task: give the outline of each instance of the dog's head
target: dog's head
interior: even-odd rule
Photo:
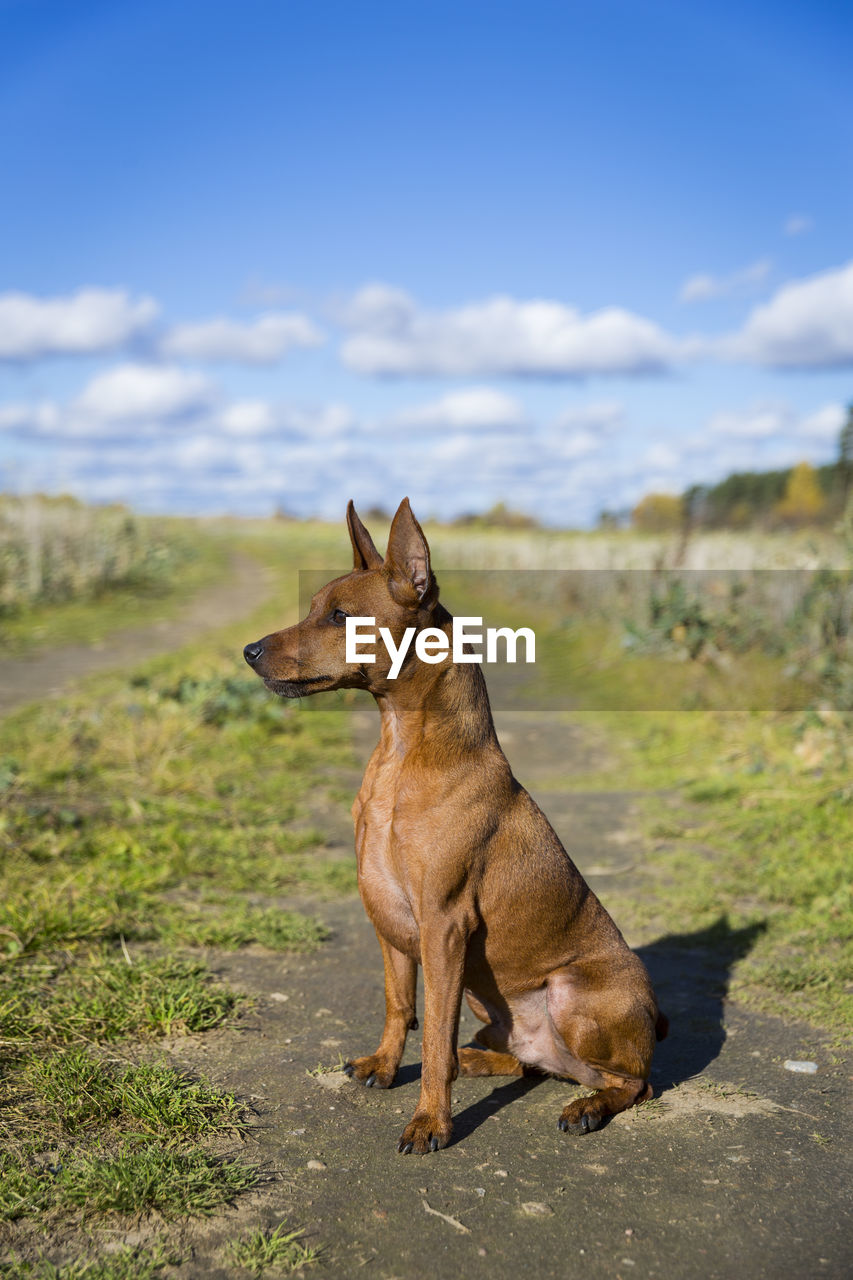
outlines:
[[[328,583],[313,597],[308,617],[294,626],[270,634],[244,648],[244,658],[271,690],[288,698],[342,688],[382,689],[392,663],[385,644],[375,644],[375,663],[346,661],[346,617],[374,618],[374,629],[387,628],[397,646],[408,627],[419,630],[434,624],[439,592],[431,569],[428,543],[406,497],[394,515],[384,560],[350,501],[347,510],[347,524],[353,551],[353,571]]]

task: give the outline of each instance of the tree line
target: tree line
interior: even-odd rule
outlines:
[[[839,437],[837,458],[834,462],[816,467],[805,460],[788,469],[733,473],[715,485],[695,484],[680,495],[652,493],[643,497],[630,513],[632,526],[642,531],[663,532],[685,527],[702,528],[779,528],[833,523],[844,513],[853,488],[853,407],[851,403]],[[601,524],[612,523],[614,518],[604,512]]]

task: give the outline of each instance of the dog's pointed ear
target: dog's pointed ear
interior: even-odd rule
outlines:
[[[369,533],[357,514],[352,500],[350,498],[347,508],[347,525],[353,549],[353,569],[356,571],[381,568],[383,564],[383,559],[375,546]]]
[[[385,561],[385,567],[400,603],[413,604],[422,602],[435,585],[435,578],[431,571],[429,547],[424,534],[411,509],[408,498],[404,498],[395,514],[391,527]]]

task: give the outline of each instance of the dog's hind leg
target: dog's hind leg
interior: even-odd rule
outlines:
[[[496,1075],[519,1076],[525,1074],[525,1068],[518,1058],[508,1051],[508,1028],[500,1019],[496,1011],[491,1009],[471,991],[466,989],[465,994],[467,1002],[473,1013],[486,1024],[477,1031],[473,1039],[484,1048],[465,1047],[459,1050],[459,1064],[460,1074],[468,1076],[483,1076]]]
[[[494,1005],[488,1005],[470,990],[465,989],[465,998],[472,1011],[485,1025],[477,1030],[474,1036],[475,1041],[485,1049],[494,1051],[502,1055],[508,1049],[510,1017],[508,1009],[503,1016],[500,1009]]]
[[[584,1134],[595,1130],[610,1117],[652,1097],[654,1093],[648,1080],[655,1040],[656,1008],[646,998],[641,985],[632,992],[627,973],[615,975],[616,980],[605,986],[586,980],[575,971],[563,970],[551,976],[548,993],[548,1013],[565,1046],[567,1066],[566,1074],[597,1091],[590,1096],[575,1099],[563,1109],[557,1124],[563,1131]]]
[[[375,1054],[353,1059],[347,1062],[344,1068],[346,1074],[369,1087],[387,1088],[392,1084],[402,1056],[408,1030],[416,1028],[415,1003],[417,976],[417,962],[389,945],[380,937],[385,970],[385,991],[386,1013],[383,1034]]]

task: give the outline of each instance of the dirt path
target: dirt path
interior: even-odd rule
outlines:
[[[208,631],[226,621],[250,614],[272,592],[270,572],[247,555],[234,555],[226,579],[198,593],[177,617],[115,632],[99,645],[73,645],[37,653],[28,658],[0,659],[0,715],[33,701],[59,695],[73,682],[96,672],[134,666],[151,657],[187,642],[197,631]]]
[[[252,1103],[258,1119],[242,1154],[272,1175],[265,1189],[217,1218],[168,1228],[189,1259],[180,1276],[212,1280],[242,1273],[222,1269],[222,1241],[257,1223],[303,1225],[309,1242],[324,1247],[317,1278],[369,1276],[376,1280],[475,1279],[694,1280],[809,1280],[850,1275],[849,1132],[850,1068],[808,1027],[752,1014],[727,999],[729,966],[752,942],[745,929],[721,941],[690,931],[640,948],[672,1025],[669,1039],[659,1047],[653,1073],[656,1102],[616,1117],[605,1129],[582,1139],[561,1134],[555,1123],[574,1087],[558,1080],[458,1080],[454,1088],[455,1138],[448,1150],[426,1157],[399,1157],[395,1141],[417,1102],[421,1033],[412,1033],[398,1081],[389,1092],[362,1088],[333,1067],[341,1059],[373,1050],[383,1022],[383,983],[379,947],[357,899],[311,906],[335,931],[328,946],[312,957],[284,957],[257,950],[208,957],[215,970],[253,998],[252,1012],[218,1032],[156,1046],[177,1065],[199,1070]],[[554,778],[589,768],[589,744],[580,730],[556,714],[514,712],[497,718],[507,755],[553,822],[575,860],[606,902],[608,885],[644,860],[630,792],[578,793],[554,788]],[[0,665],[0,710],[57,693],[71,681],[99,669],[133,664],[187,640],[194,631],[253,610],[270,590],[266,572],[251,560],[238,559],[232,581],[202,593],[177,620],[122,632],[104,649],[73,648]],[[357,752],[365,760],[377,736],[376,712],[366,706],[353,715]],[[324,815],[330,842],[352,845],[345,803]],[[156,1222],[144,1222],[122,1240],[151,1240],[162,1233]],[[816,1074],[794,1074],[783,1067],[787,1058],[815,1061]],[[461,1031],[463,1044],[476,1028],[466,1010]]]
[[[298,959],[246,952],[212,960],[224,977],[256,998],[254,1010],[239,1027],[170,1045],[176,1063],[207,1071],[217,1082],[252,1100],[259,1114],[252,1144],[265,1168],[280,1175],[262,1195],[266,1221],[305,1225],[310,1242],[324,1246],[323,1275],[400,1280],[469,1276],[492,1280],[557,1277],[683,1280],[809,1280],[850,1274],[849,1136],[842,1129],[850,1072],[809,1028],[753,1015],[726,999],[728,967],[751,943],[745,932],[732,931],[723,946],[689,930],[641,949],[673,1028],[655,1058],[655,1103],[618,1116],[602,1131],[581,1139],[561,1134],[555,1123],[574,1087],[557,1080],[458,1080],[454,1088],[456,1137],[447,1151],[426,1157],[399,1157],[395,1141],[416,1105],[421,1033],[412,1033],[398,1082],[387,1092],[360,1087],[338,1070],[308,1073],[375,1048],[383,1018],[382,970],[378,946],[357,900],[318,908],[335,933],[319,955]],[[579,731],[551,716],[517,713],[501,716],[502,739],[524,782],[528,783],[595,888],[606,898],[608,879],[642,860],[630,793],[541,792],[535,782],[586,760],[588,747]],[[184,1230],[194,1260],[181,1275],[224,1278],[217,1244],[241,1225],[239,1205],[224,1220]],[[364,756],[376,734],[375,716],[361,711],[355,716],[358,750]],[[795,1074],[784,1068],[786,1058],[816,1061],[817,1074]],[[476,1024],[465,1014],[461,1042],[471,1037]]]

